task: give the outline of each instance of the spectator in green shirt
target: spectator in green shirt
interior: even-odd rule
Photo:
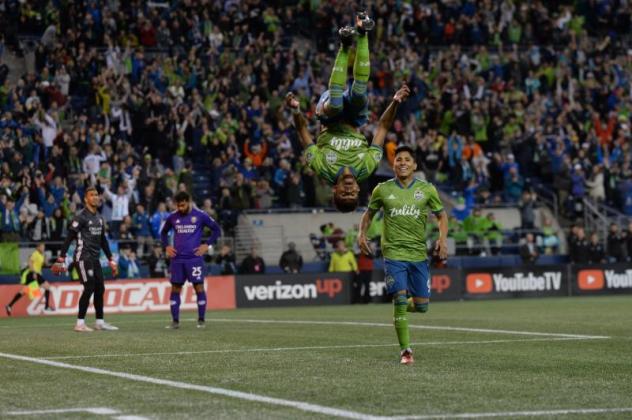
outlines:
[[[463,225],[456,217],[450,216],[448,223],[448,237],[454,239],[456,245],[457,251],[457,255],[462,254],[458,251],[463,249],[467,245],[468,233],[464,230]]]
[[[488,249],[491,244],[491,253],[496,256],[499,253],[502,246],[503,238],[503,230],[502,226],[495,218],[494,213],[488,213],[486,218],[484,240]]]
[[[485,233],[485,229],[487,225],[487,219],[483,216],[480,208],[475,208],[472,214],[466,217],[463,223],[463,227],[468,236],[467,241],[468,250],[470,254],[478,254],[475,249],[484,246]]]

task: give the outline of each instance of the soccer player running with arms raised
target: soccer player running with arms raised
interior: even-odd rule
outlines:
[[[395,152],[394,169],[396,177],[377,185],[373,192],[367,211],[362,215],[358,243],[363,253],[370,256],[371,252],[366,233],[373,217],[380,209],[384,209],[384,222],[381,242],[382,252],[384,256],[385,280],[388,293],[393,296],[394,312],[394,324],[400,346],[400,363],[409,365],[414,362],[410,339],[407,312],[427,312],[430,298],[430,277],[425,233],[428,215],[431,211],[437,216],[439,223],[439,237],[435,251],[442,260],[447,259],[447,241],[448,219],[436,189],[432,184],[414,177],[417,166],[415,162],[413,150],[407,146],[399,146]],[[408,295],[413,296],[409,302]]]
[[[68,229],[68,235],[62,247],[60,255],[51,269],[56,275],[67,271],[65,264],[66,254],[71,243],[76,240],[77,244],[74,253],[73,260],[78,269],[80,281],[84,288],[79,301],[78,319],[73,331],[82,332],[90,332],[94,330],[85,324],[85,318],[92,295],[94,294],[94,305],[96,316],[95,330],[118,330],[118,328],[104,321],[104,294],[105,290],[104,279],[99,258],[102,249],[107,257],[114,278],[119,270],[113,257],[105,233],[106,223],[102,216],[97,212],[100,200],[99,194],[96,188],[91,186],[86,189],[84,199],[85,208],[75,215]]]
[[[198,314],[198,328],[205,328],[206,296],[204,285],[204,263],[203,256],[207,253],[209,246],[217,240],[221,233],[220,226],[209,216],[204,212],[192,206],[190,194],[180,191],[175,197],[176,206],[177,210],[168,216],[161,231],[161,240],[166,249],[167,256],[171,259],[170,269],[171,277],[171,284],[170,305],[172,317],[172,323],[166,328],[178,329],[182,287],[186,280],[192,283],[197,296]],[[212,232],[210,237],[206,243],[201,243],[204,227],[208,227]],[[169,244],[169,233],[172,229],[174,231],[173,246]]]

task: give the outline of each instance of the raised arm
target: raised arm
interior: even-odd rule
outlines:
[[[285,102],[287,107],[291,108],[295,128],[297,131],[302,147],[305,149],[313,144],[313,140],[307,128],[307,121],[303,115],[300,110],[300,104],[291,91],[286,96]]]
[[[382,147],[387,133],[394,121],[399,104],[406,100],[410,94],[410,90],[407,85],[403,85],[395,94],[392,101],[384,112],[380,118],[377,130],[373,138],[372,145]]]

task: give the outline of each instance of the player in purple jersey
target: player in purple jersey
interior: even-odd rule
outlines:
[[[207,253],[209,246],[219,238],[221,231],[219,225],[207,214],[192,206],[191,197],[187,192],[179,192],[175,197],[177,211],[170,214],[166,220],[161,231],[161,240],[168,256],[171,260],[170,268],[171,278],[171,286],[170,305],[172,317],[172,324],[166,328],[179,329],[179,312],[181,300],[180,296],[183,284],[187,280],[192,283],[197,294],[198,314],[198,328],[205,328],[206,294],[204,288],[204,263],[203,256]],[[205,244],[201,242],[204,227],[210,228],[212,232],[211,236]],[[168,235],[171,230],[174,230],[173,246],[168,244]]]

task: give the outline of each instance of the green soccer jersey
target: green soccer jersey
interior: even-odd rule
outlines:
[[[380,207],[384,209],[384,224],[381,241],[383,257],[391,260],[415,262],[427,260],[426,237],[426,225],[429,211],[436,213],[443,211],[443,206],[436,189],[431,183],[416,179],[405,189],[395,178],[377,185],[373,192],[369,205],[370,211],[378,211]]]
[[[317,144],[309,146],[305,151],[305,157],[310,167],[322,178],[331,184],[335,184],[339,174],[344,167],[350,167],[359,182],[365,180],[375,171],[382,157],[382,148],[377,146],[369,146],[365,137],[359,133],[342,125],[336,125],[325,130],[318,135]]]

